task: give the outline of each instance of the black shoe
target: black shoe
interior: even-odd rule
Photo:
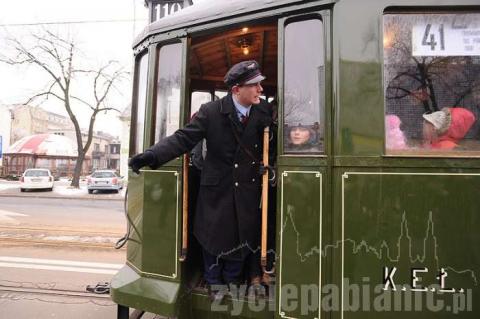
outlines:
[[[257,276],[252,279],[248,288],[247,295],[247,297],[251,300],[257,298],[265,298],[266,296],[266,285],[262,282],[262,278],[259,276]]]
[[[208,288],[208,294],[211,301],[213,304],[213,302],[218,303],[222,302],[228,292],[228,289],[226,285],[208,285],[207,290]]]

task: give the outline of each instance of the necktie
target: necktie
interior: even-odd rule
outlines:
[[[248,121],[248,115],[243,115],[242,113],[240,120],[241,124],[242,123],[245,127]]]

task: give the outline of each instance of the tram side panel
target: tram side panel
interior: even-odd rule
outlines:
[[[275,318],[320,318],[322,314],[319,306],[320,290],[326,276],[325,262],[321,254],[321,248],[324,243],[323,238],[325,234],[322,230],[322,224],[325,219],[324,214],[328,214],[326,195],[326,187],[328,180],[327,168],[315,167],[290,167],[286,166],[280,171],[279,186],[279,208],[277,212],[277,277],[276,281],[277,287],[277,304]]]
[[[347,169],[337,168],[336,173],[336,202],[340,203],[336,209],[337,237],[329,251],[335,258],[337,277],[337,285],[342,288],[339,303],[340,318],[406,318],[451,318],[453,314],[460,318],[478,318],[479,312],[475,305],[479,302],[480,288],[478,279],[480,274],[480,256],[477,248],[480,243],[478,208],[478,190],[480,186],[480,175],[478,171],[460,172],[436,171],[422,172],[405,169],[388,172],[368,169]]]
[[[140,269],[142,268],[143,260],[142,254],[143,234],[143,230],[144,186],[144,174],[139,175],[129,172],[129,185],[127,202],[128,224],[130,228],[130,240],[127,245],[127,261],[136,267]]]
[[[180,293],[180,285],[181,273],[178,257],[181,234],[180,229],[181,218],[179,208],[181,192],[179,191],[181,174],[173,168],[165,168],[161,170],[142,170],[140,175],[129,173],[128,211],[130,226],[130,239],[127,246],[127,263],[111,281],[111,292],[112,298],[116,303],[133,308],[167,316],[176,316],[178,312],[178,297]]]
[[[479,3],[474,1],[421,1],[363,1],[343,0],[336,4],[334,12],[334,55],[338,64],[335,74],[337,86],[334,152],[334,236],[332,242],[324,244],[324,251],[332,257],[334,285],[322,295],[322,306],[332,310],[334,318],[450,318],[477,318],[480,313],[475,306],[480,299],[478,278],[480,261],[477,247],[480,243],[478,209],[478,191],[480,184],[475,136],[479,136],[477,122],[462,143],[470,153],[459,154],[461,147],[449,153],[425,149],[422,133],[423,115],[427,106],[434,107],[431,88],[415,89],[417,83],[394,81],[403,73],[415,76],[424,71],[415,59],[430,61],[434,59],[424,50],[434,50],[433,42],[417,40],[419,34],[441,41],[442,24],[451,26],[460,17],[469,34],[478,29],[477,18],[473,16],[478,10],[460,10]],[[452,51],[435,71],[433,84],[439,107],[464,107],[476,114],[474,105],[478,105],[478,95],[469,94],[457,106],[452,91],[445,89],[446,81],[458,90],[463,84],[478,81],[478,57],[466,58]],[[386,143],[387,115],[394,115],[404,123],[396,129],[403,130],[404,139],[393,153],[393,147]],[[398,95],[386,89],[397,86],[410,94]],[[455,77],[460,65],[467,66],[461,76]],[[352,12],[360,18],[352,20]],[[432,27],[440,33],[434,36]],[[424,51],[419,53],[414,43]]]

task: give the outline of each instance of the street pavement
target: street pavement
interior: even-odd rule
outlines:
[[[99,200],[115,200],[122,201],[125,196],[126,186],[119,193],[115,193],[112,191],[96,191],[92,194],[88,194],[86,182],[81,180],[80,184],[80,188],[74,188],[70,186],[70,181],[63,179],[54,182],[54,187],[53,191],[41,190],[30,190],[26,192],[20,192],[20,181],[8,181],[0,178],[0,197],[19,197],[50,198],[76,199]]]
[[[64,249],[59,247],[46,249],[35,248],[35,251],[30,251],[30,256],[40,255],[44,258],[14,257],[19,254],[19,247],[2,248],[0,250],[0,318],[31,319],[63,318],[76,319],[92,318],[105,319],[116,319],[116,304],[110,299],[108,294],[91,294],[86,291],[87,286],[110,281],[113,275],[124,262],[124,250],[112,253],[90,251],[88,254],[80,250]],[[92,260],[110,261],[111,263],[101,262],[93,262]],[[25,255],[25,251],[20,250],[20,255]]]
[[[126,248],[114,249],[115,243],[124,235],[126,228],[122,194],[97,194],[89,195],[84,185],[79,189],[69,189],[67,181],[56,182],[54,192],[38,191],[34,192],[20,193],[18,182],[0,181],[0,318],[31,319],[63,318],[74,319],[111,319],[116,318],[117,307],[107,294],[93,294],[86,291],[88,285],[94,286],[98,283],[109,282],[114,274],[125,264]]]

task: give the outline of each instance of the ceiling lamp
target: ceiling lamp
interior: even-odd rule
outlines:
[[[240,47],[244,55],[249,55],[250,51],[249,49],[250,47],[250,41],[246,38],[242,38],[239,42]]]

